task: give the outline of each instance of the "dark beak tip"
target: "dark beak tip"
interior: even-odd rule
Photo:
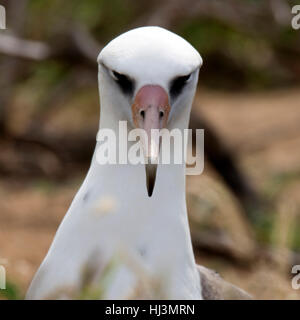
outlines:
[[[155,185],[156,177],[157,165],[149,164],[151,165],[146,165],[146,175],[147,191],[149,198],[152,196]]]

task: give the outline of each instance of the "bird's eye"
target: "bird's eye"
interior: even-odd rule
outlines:
[[[171,81],[170,88],[170,92],[171,96],[175,97],[179,95],[183,89],[187,82],[190,78],[191,74],[183,76],[181,76],[177,77]]]
[[[123,93],[128,94],[132,94],[133,92],[134,86],[134,82],[127,76],[123,74],[121,74],[115,71],[112,71],[112,75],[114,79],[119,86]]]

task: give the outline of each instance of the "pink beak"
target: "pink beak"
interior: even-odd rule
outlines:
[[[144,129],[146,133],[146,139],[142,139],[142,144],[144,153],[146,160],[146,177],[148,194],[151,198],[154,189],[156,177],[157,165],[159,156],[160,142],[159,134],[157,132],[152,132],[153,128],[159,130],[166,127],[167,122],[170,109],[168,94],[161,86],[155,85],[146,85],[140,88],[135,97],[132,107],[132,111],[133,121],[136,127],[139,128]]]

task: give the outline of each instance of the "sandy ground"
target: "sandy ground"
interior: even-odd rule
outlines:
[[[231,94],[202,90],[197,94],[196,101],[197,111],[211,123],[236,154],[242,167],[259,190],[264,191],[273,178],[281,174],[296,174],[300,169],[300,92],[299,88],[266,93]],[[6,268],[8,278],[18,285],[23,294],[47,251],[57,228],[72,200],[84,176],[84,172],[80,172],[67,182],[59,185],[43,181],[31,181],[24,183],[16,181],[0,181],[0,261]],[[220,258],[202,255],[197,255],[199,263],[212,267],[220,272],[223,277],[247,290],[259,299],[279,299],[300,298],[300,292],[292,289],[288,271],[273,266],[264,261],[260,261],[254,266],[247,268],[237,266]],[[293,180],[293,184],[283,189],[284,193],[299,205],[300,182],[299,177]],[[212,172],[206,168],[203,176],[214,176]],[[188,179],[188,185],[193,183],[193,179]],[[300,212],[298,205],[296,214]]]

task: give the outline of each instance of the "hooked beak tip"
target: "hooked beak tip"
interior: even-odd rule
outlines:
[[[145,165],[146,175],[146,183],[148,195],[150,197],[152,196],[155,184],[156,179],[157,165],[158,164],[156,164],[149,163]]]

